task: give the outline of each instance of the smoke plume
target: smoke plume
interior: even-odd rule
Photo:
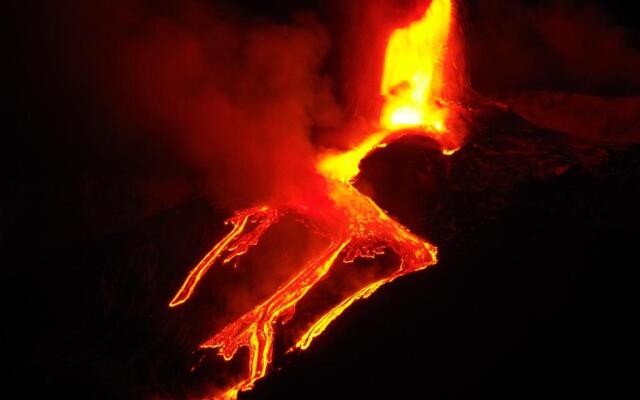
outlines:
[[[309,197],[311,188],[317,187],[313,172],[314,151],[310,139],[312,130],[335,125],[341,116],[334,102],[328,79],[319,73],[329,46],[329,36],[322,25],[309,15],[295,15],[288,24],[276,24],[257,17],[242,17],[230,4],[214,5],[199,1],[173,2],[118,1],[103,5],[85,5],[79,2],[64,7],[65,30],[71,33],[60,38],[64,68],[92,93],[99,109],[108,111],[117,133],[127,145],[139,141],[163,148],[202,177],[206,189],[216,204],[232,209],[267,201],[286,202],[304,195]]]

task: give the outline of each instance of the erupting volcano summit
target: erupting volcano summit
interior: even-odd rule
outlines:
[[[289,349],[307,349],[315,338],[354,301],[368,297],[383,285],[407,274],[421,270],[436,263],[437,249],[388,216],[372,199],[359,192],[353,185],[359,171],[359,164],[369,153],[410,132],[431,138],[438,142],[444,154],[450,154],[460,146],[462,132],[453,129],[456,113],[451,105],[457,98],[460,87],[449,80],[462,72],[454,49],[457,45],[451,29],[456,19],[452,0],[433,0],[420,20],[394,31],[388,42],[380,91],[385,100],[380,114],[378,130],[365,135],[358,145],[346,151],[324,150],[319,152],[316,162],[316,171],[324,178],[327,207],[304,204],[266,204],[239,211],[226,221],[232,228],[192,270],[170,303],[170,307],[176,307],[188,300],[203,276],[212,266],[236,261],[259,242],[265,232],[287,214],[294,215],[316,233],[326,238],[329,246],[312,258],[300,263],[301,267],[268,298],[202,343],[200,347],[215,349],[226,360],[231,360],[242,346],[248,348],[249,354],[246,376],[214,397],[232,399],[241,391],[250,390],[256,381],[265,376],[272,360],[273,346],[277,325],[287,323],[295,313],[296,305],[316,284],[329,274],[339,258],[345,263],[353,263],[356,258],[374,258],[389,251],[397,255],[399,261],[393,271],[356,291],[322,314],[303,331]]]

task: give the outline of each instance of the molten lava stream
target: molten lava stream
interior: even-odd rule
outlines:
[[[326,179],[328,197],[333,209],[328,211],[312,210],[301,206],[288,208],[265,206],[239,211],[227,221],[233,228],[193,269],[169,305],[177,306],[189,299],[204,274],[221,258],[223,264],[240,259],[252,246],[257,245],[263,234],[285,214],[292,213],[307,221],[330,240],[328,247],[303,265],[301,269],[280,286],[275,293],[204,342],[200,347],[215,349],[226,360],[232,359],[241,346],[249,349],[249,359],[246,376],[216,397],[234,400],[239,392],[251,389],[257,380],[265,376],[272,359],[276,323],[286,324],[294,315],[296,304],[330,271],[339,256],[346,263],[353,263],[356,258],[373,258],[389,250],[399,256],[399,265],[387,276],[367,284],[341,301],[310,324],[290,349],[303,350],[355,301],[369,297],[380,287],[402,276],[425,268],[436,263],[437,248],[421,239],[386,214],[368,197],[358,191],[352,184],[359,172],[360,161],[374,150],[410,132],[433,138],[440,143],[444,154],[452,154],[459,146],[459,134],[448,129],[453,116],[444,95],[446,73],[445,62],[451,40],[450,29],[453,18],[452,0],[433,0],[420,20],[393,32],[387,45],[381,91],[385,99],[380,118],[380,130],[365,137],[358,145],[347,151],[329,151],[319,154],[316,171]]]

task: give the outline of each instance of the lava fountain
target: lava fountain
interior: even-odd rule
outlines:
[[[316,170],[326,182],[326,199],[330,207],[310,207],[304,203],[282,206],[265,205],[238,211],[225,222],[232,228],[190,272],[169,306],[176,307],[188,300],[205,273],[213,266],[237,261],[258,242],[265,232],[285,215],[290,214],[308,222],[306,226],[328,239],[328,246],[306,262],[269,297],[202,343],[200,348],[215,349],[226,360],[231,360],[242,346],[248,348],[249,354],[246,376],[215,398],[235,399],[240,391],[250,390],[257,380],[265,376],[272,360],[276,324],[286,324],[295,313],[296,304],[321,280],[328,275],[339,257],[344,263],[353,263],[356,258],[373,258],[390,250],[399,257],[398,265],[386,276],[368,284],[346,297],[311,323],[299,336],[290,350],[304,350],[350,305],[373,294],[378,288],[400,277],[436,264],[437,248],[415,235],[380,209],[372,199],[359,192],[353,185],[358,174],[360,161],[371,152],[408,133],[422,135],[437,140],[444,154],[451,154],[459,145],[460,133],[452,130],[456,116],[451,103],[455,98],[447,79],[458,64],[451,49],[455,44],[451,31],[455,18],[453,0],[433,0],[420,20],[394,31],[389,39],[385,55],[381,92],[384,102],[380,115],[378,130],[369,134],[357,145],[346,151],[320,151],[316,161]]]

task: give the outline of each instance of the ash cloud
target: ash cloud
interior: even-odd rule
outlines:
[[[119,134],[147,142],[154,142],[204,178],[205,189],[216,204],[231,209],[255,205],[261,202],[284,202],[310,195],[318,183],[312,172],[314,151],[310,138],[312,130],[337,125],[341,112],[334,102],[329,80],[319,73],[329,46],[329,35],[318,21],[308,15],[294,16],[289,24],[276,24],[256,16],[244,17],[230,4],[195,1],[185,2],[111,2],[101,5],[72,2],[64,8],[65,29],[71,33],[60,46],[66,49],[61,54],[68,57],[66,68],[92,92],[99,107],[107,110]]]

